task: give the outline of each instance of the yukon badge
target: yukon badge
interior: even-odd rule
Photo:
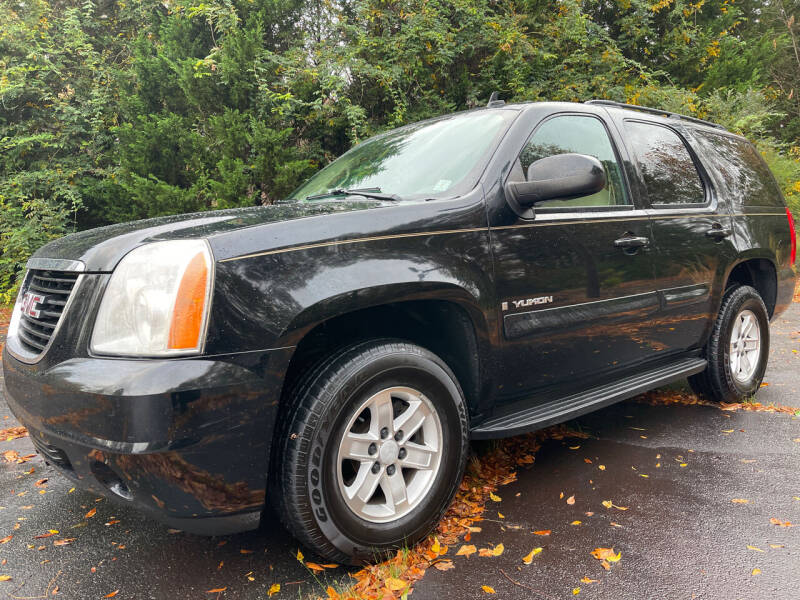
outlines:
[[[534,305],[540,305],[553,303],[553,295],[543,296],[518,300],[514,300],[510,301],[514,308],[518,309],[528,307]],[[509,310],[509,302],[502,302],[501,307],[503,312]]]

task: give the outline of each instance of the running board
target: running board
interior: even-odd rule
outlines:
[[[489,439],[509,436],[536,430],[571,419],[634,396],[657,387],[679,380],[702,371],[706,368],[707,360],[700,358],[687,358],[575,394],[531,406],[517,412],[491,418],[470,432],[472,439]]]

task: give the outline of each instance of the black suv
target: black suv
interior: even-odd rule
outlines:
[[[8,402],[44,458],[86,489],[118,498],[186,531],[217,534],[256,528],[269,501],[293,534],[320,554],[337,561],[360,561],[428,534],[450,502],[461,480],[470,439],[495,438],[540,429],[687,376],[695,390],[718,401],[740,400],[757,392],[768,358],[769,322],[790,304],[795,278],[795,238],[791,216],[766,164],[748,141],[708,122],[653,110],[593,100],[586,103],[502,104],[416,123],[364,141],[310,179],[287,200],[271,206],[152,219],[73,234],[41,248],[28,264],[3,355]]]

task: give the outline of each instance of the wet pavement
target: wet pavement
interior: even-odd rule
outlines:
[[[709,406],[656,406],[632,400],[574,421],[573,427],[591,434],[592,438],[546,442],[532,467],[520,471],[518,481],[499,489],[500,503],[490,502],[480,533],[474,533],[470,542],[479,548],[504,543],[504,553],[494,558],[454,557],[455,569],[441,572],[431,568],[415,588],[412,598],[490,598],[481,586],[492,586],[498,598],[570,599],[579,587],[578,598],[728,598],[798,599],[797,583],[800,572],[800,440],[800,416],[753,412],[724,412]],[[119,589],[115,598],[265,598],[272,583],[281,583],[281,591],[272,598],[301,598],[322,593],[329,582],[340,586],[351,580],[345,568],[314,576],[294,558],[298,545],[274,522],[257,532],[211,539],[171,531],[136,512],[72,488],[72,484],[36,457],[21,465],[0,460],[0,539],[13,534],[11,541],[0,545],[0,573],[13,579],[0,583],[0,597],[40,597],[58,587],[57,598],[101,598]],[[800,305],[796,304],[772,326],[772,360],[758,400],[796,406],[800,361]],[[590,553],[596,547],[613,547],[622,557],[606,571]],[[29,439],[0,442],[0,453],[14,449],[23,456],[34,452]],[[17,424],[0,397],[0,430]],[[543,548],[528,566],[520,560],[535,547]],[[798,523],[797,527],[774,526],[769,519]],[[53,541],[75,537],[70,545],[55,546]],[[549,536],[534,535],[537,530],[552,530]],[[610,500],[616,507],[605,508],[603,500]],[[34,538],[57,529],[52,537]],[[581,583],[583,576],[598,581]]]

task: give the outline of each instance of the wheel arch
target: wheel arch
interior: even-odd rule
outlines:
[[[774,315],[777,300],[778,286],[777,269],[773,257],[767,256],[762,253],[748,253],[740,256],[740,260],[733,264],[726,275],[724,289],[726,290],[735,284],[748,285],[756,289],[764,302],[770,318]]]
[[[295,383],[307,369],[334,351],[364,340],[384,337],[400,339],[419,345],[438,355],[451,368],[463,390],[471,417],[483,411],[481,400],[489,381],[487,364],[489,360],[489,327],[484,314],[473,295],[465,289],[449,283],[422,283],[416,285],[396,284],[358,290],[327,298],[307,308],[293,319],[281,337],[280,346],[294,346],[282,388],[280,403],[282,407],[290,403],[289,395]]]

